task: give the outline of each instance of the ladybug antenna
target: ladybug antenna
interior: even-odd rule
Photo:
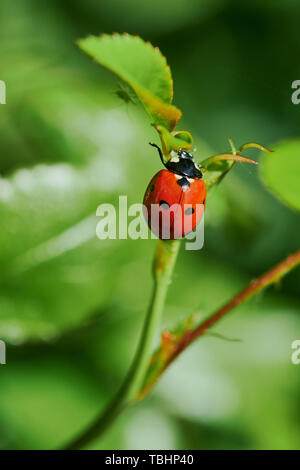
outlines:
[[[160,148],[157,144],[151,143],[149,141],[149,145],[150,145],[156,148],[158,151],[160,159],[163,165],[166,166],[162,152]]]

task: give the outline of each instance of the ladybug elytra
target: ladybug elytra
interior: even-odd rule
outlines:
[[[169,239],[182,238],[194,229],[198,224],[203,216],[206,200],[206,189],[201,170],[194,161],[193,155],[186,151],[180,150],[167,162],[164,161],[163,155],[161,149],[155,144],[150,144],[158,150],[161,161],[166,168],[157,172],[150,182],[146,190],[143,203],[146,209],[145,213],[145,217],[152,232],[161,239]]]

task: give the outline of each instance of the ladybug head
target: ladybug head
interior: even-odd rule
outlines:
[[[168,170],[182,176],[195,179],[202,179],[203,175],[198,165],[194,162],[194,158],[192,154],[186,151],[180,149],[177,153],[177,155],[173,156],[165,165]]]
[[[162,162],[165,167],[170,171],[181,176],[189,178],[198,179],[202,179],[203,175],[199,167],[194,161],[193,155],[184,150],[180,149],[178,150],[177,154],[173,155],[169,161],[165,163],[161,149],[155,144],[149,143],[153,146],[158,149],[159,154]]]

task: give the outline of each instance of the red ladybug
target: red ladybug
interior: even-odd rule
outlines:
[[[166,169],[158,172],[151,180],[146,190],[143,203],[144,205],[144,214],[149,226],[155,235],[162,239],[170,239],[181,238],[194,229],[200,221],[203,215],[206,201],[206,189],[202,172],[194,161],[193,155],[181,149],[165,164],[161,149],[155,144],[150,144],[158,149],[159,155],[162,162]]]

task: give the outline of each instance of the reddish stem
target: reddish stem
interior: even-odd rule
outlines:
[[[158,372],[154,380],[143,389],[138,396],[139,399],[148,394],[158,379],[166,369],[175,359],[183,351],[195,340],[206,333],[209,328],[210,328],[234,308],[246,300],[266,287],[276,282],[288,272],[300,263],[300,250],[291,255],[279,264],[252,282],[243,290],[208,318],[195,328],[185,331],[176,344],[174,344],[167,359]]]

